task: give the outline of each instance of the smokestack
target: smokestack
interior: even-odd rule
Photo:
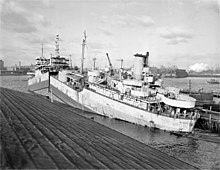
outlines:
[[[138,54],[138,53],[133,56],[135,56],[134,71],[134,76],[137,80],[141,80],[142,76],[143,68],[148,66],[148,60],[149,52],[147,52],[146,55]]]

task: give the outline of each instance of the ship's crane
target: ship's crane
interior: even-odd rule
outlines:
[[[110,75],[113,75],[113,69],[109,56],[107,52],[106,55],[107,56],[110,68],[109,67],[110,71]]]
[[[110,68],[111,71],[113,68],[108,54],[107,52],[106,55],[107,56]]]

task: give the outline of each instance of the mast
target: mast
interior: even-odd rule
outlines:
[[[71,59],[72,55],[70,53],[69,58],[69,67],[72,68],[72,60]]]
[[[59,34],[56,35],[55,44],[55,57],[59,58],[60,57],[59,50]]]
[[[93,58],[93,70],[96,70],[95,64],[96,60],[96,58]]]
[[[86,31],[84,31],[84,37],[82,45],[82,50],[81,63],[81,74],[83,74],[83,69],[84,55],[86,43],[86,40],[87,36],[86,35]]]
[[[42,43],[42,59],[43,57],[43,41]]]
[[[52,66],[52,60],[53,56],[54,55],[50,54],[50,66]]]
[[[120,68],[123,68],[123,59],[119,59],[116,61],[120,61]]]

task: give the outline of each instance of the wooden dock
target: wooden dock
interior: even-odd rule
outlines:
[[[200,118],[198,119],[195,127],[198,128],[205,130],[208,130],[213,133],[218,133],[219,135],[220,131],[220,112],[210,110],[206,109],[203,109],[199,108],[200,112],[199,111],[200,115]]]
[[[1,117],[1,143],[0,147],[1,155],[1,169],[197,169],[196,167],[168,155],[113,130],[80,115],[73,109],[65,109],[62,105],[52,103],[47,99],[42,97],[3,88],[0,88],[1,100],[1,109],[0,113]]]

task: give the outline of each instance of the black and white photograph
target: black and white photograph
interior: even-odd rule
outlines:
[[[0,0],[0,134],[0,169],[112,169],[187,169],[216,170],[220,169],[220,0]]]

